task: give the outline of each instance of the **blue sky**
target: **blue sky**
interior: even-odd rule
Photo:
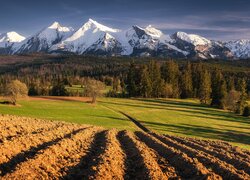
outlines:
[[[57,21],[66,26],[71,26],[76,29],[86,22],[90,18],[94,19],[99,22],[111,27],[125,29],[135,25],[146,26],[150,24],[170,34],[176,31],[184,31],[190,33],[195,33],[212,39],[225,40],[231,40],[243,38],[250,39],[250,0],[160,0],[105,0],[92,0],[88,1],[84,0],[44,0],[40,1],[30,0],[1,0],[0,5],[0,33],[11,31],[16,31],[26,36],[33,34],[55,21]]]

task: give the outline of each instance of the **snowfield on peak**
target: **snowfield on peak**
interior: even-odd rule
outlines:
[[[120,30],[110,28],[99,23],[91,19],[89,19],[84,25],[71,36],[59,43],[52,47],[51,50],[52,51],[60,50],[73,52],[78,54],[82,54],[92,45],[102,38],[112,37],[112,33],[120,32]]]
[[[25,37],[24,37],[17,33],[13,31],[12,32],[8,32],[6,33],[0,34],[0,47],[4,47],[12,45],[13,43],[17,43],[22,41],[25,40]]]
[[[226,43],[225,46],[229,48],[237,58],[249,58],[250,56],[250,40],[239,40],[237,41],[231,41]]]
[[[66,38],[71,35],[74,30],[73,28],[69,27],[65,27],[61,26],[58,22],[54,22],[52,25],[47,28],[46,28],[42,31],[37,34],[37,37],[42,40],[45,40],[48,45],[50,46],[56,41],[60,41]]]
[[[28,38],[20,43],[18,43],[15,47],[14,53],[23,53],[42,52],[48,52],[52,45],[56,44],[70,36],[71,36],[74,30],[70,27],[65,27],[61,26],[58,22],[54,22],[53,24],[46,28],[45,28],[36,34]]]
[[[207,59],[214,58],[229,59],[250,58],[250,40],[244,40],[232,41],[223,43],[219,41],[213,41],[201,36],[194,34],[190,34],[183,32],[177,32],[171,35],[166,34],[162,31],[150,25],[146,26],[145,28],[135,25],[126,30],[115,29],[104,25],[92,19],[90,19],[75,31],[72,27],[63,27],[57,22],[52,23],[52,24],[26,39],[15,32],[0,34],[0,54],[21,54],[38,52],[51,53],[70,53],[82,55],[93,55],[116,56],[152,56],[159,57],[180,58]]]
[[[192,34],[188,34],[184,32],[177,32],[177,37],[184,41],[188,42],[194,45],[194,46],[201,45],[210,45],[211,43],[211,41],[205,38],[198,35]]]

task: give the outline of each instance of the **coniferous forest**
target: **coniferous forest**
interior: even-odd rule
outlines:
[[[0,58],[0,90],[2,94],[6,85],[11,81],[17,79],[21,81],[27,85],[30,96],[45,96],[49,95],[60,96],[85,96],[84,92],[68,92],[65,86],[79,85],[83,88],[88,79],[94,79],[102,82],[107,86],[111,87],[105,96],[114,97],[130,97],[153,98],[198,98],[202,104],[207,104],[216,107],[233,111],[242,114],[250,91],[250,62],[246,60],[239,61],[211,60],[205,60],[201,61],[164,59],[144,58],[104,57],[65,56],[43,55],[29,55],[20,57],[10,56],[12,57],[4,56]]]

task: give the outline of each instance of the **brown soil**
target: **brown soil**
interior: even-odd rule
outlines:
[[[89,102],[93,99],[90,97],[66,97],[50,96],[41,96],[39,97],[30,97],[27,99],[32,100],[37,100],[42,101],[40,100],[49,101],[47,100],[56,101],[68,101],[83,102]]]
[[[106,130],[100,127],[96,127],[69,123],[47,121],[29,118],[10,116],[0,116],[0,179],[107,179],[250,179],[249,152],[222,142],[209,141],[165,135],[161,135],[149,132],[144,132],[140,131],[134,132],[111,130]]]

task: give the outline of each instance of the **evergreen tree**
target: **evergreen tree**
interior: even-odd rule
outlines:
[[[193,92],[193,96],[195,97],[199,97],[199,92],[201,88],[200,85],[201,87],[202,81],[202,75],[204,72],[204,68],[202,63],[200,62],[197,64],[193,64],[192,67],[192,78]]]
[[[173,91],[173,96],[174,98],[178,98],[180,94],[179,87],[179,77],[180,73],[178,64],[176,63],[172,60],[170,60],[163,64],[162,68],[161,69],[162,78],[164,79],[165,83],[170,84],[172,85]]]
[[[181,98],[191,98],[192,96],[193,91],[192,74],[191,64],[188,62],[181,77]]]
[[[226,84],[223,78],[223,76],[220,70],[216,69],[213,74],[212,89],[212,100],[211,105],[214,106],[221,108],[224,108],[224,104],[223,102],[225,98],[227,91]]]
[[[148,67],[145,65],[144,65],[141,70],[141,75],[140,80],[141,78],[140,87],[140,92],[141,96],[145,97],[147,98],[152,96],[152,84],[149,76]]]
[[[137,81],[137,70],[135,65],[134,62],[132,62],[129,69],[127,80],[127,89],[129,96],[137,96],[138,94],[138,89],[136,79]]]
[[[65,89],[65,85],[61,82],[62,83],[59,83],[53,86],[50,92],[50,95],[53,96],[68,96],[69,94],[66,88]]]
[[[225,99],[227,95],[227,86],[225,80],[222,80],[219,87],[219,102],[218,107],[222,109],[225,109]]]
[[[247,95],[246,88],[247,84],[246,86],[246,81],[243,79],[242,79],[239,85],[241,95],[240,96],[239,102],[237,104],[237,108],[236,113],[241,114],[243,114],[244,108],[246,107],[247,103]]]
[[[148,64],[148,68],[149,76],[152,88],[152,97],[160,97],[161,93],[160,90],[161,92],[161,73],[159,63],[158,65],[156,61],[150,61],[149,66]]]
[[[210,101],[212,89],[211,88],[211,77],[210,73],[206,70],[201,74],[201,78],[202,80],[199,88],[199,98],[202,104],[208,104],[209,100]]]
[[[228,92],[235,90],[235,84],[234,77],[230,77],[228,81]]]

